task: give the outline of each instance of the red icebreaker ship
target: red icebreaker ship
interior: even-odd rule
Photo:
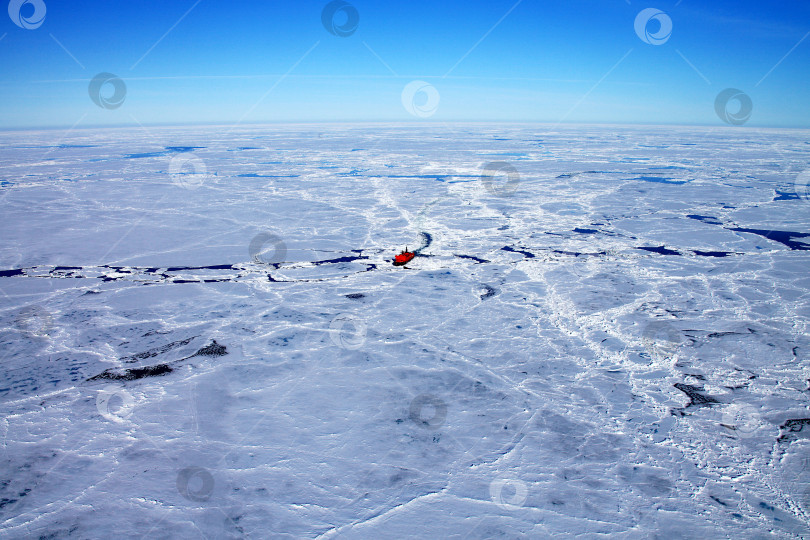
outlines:
[[[415,252],[410,252],[406,249],[399,254],[395,256],[393,264],[396,266],[400,266],[404,265],[412,260],[415,256]]]

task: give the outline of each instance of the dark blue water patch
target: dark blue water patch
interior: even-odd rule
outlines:
[[[185,146],[166,146],[165,149],[170,152],[183,153],[192,151],[196,149],[203,149],[207,147]]]
[[[415,179],[424,179],[435,180],[440,182],[457,183],[467,181],[471,180],[460,180],[452,181],[452,179],[459,178],[479,180],[482,176],[478,175],[469,175],[459,174],[455,175],[451,174],[436,174],[434,175],[369,175],[368,178],[383,178],[402,179],[406,178]]]
[[[706,216],[694,214],[690,214],[685,217],[696,220],[715,225],[722,225],[718,218],[711,216]]]
[[[635,249],[638,249],[656,253],[663,255],[681,255],[681,253],[677,251],[671,250],[662,245],[657,247],[639,247]]]
[[[349,299],[360,299],[365,297],[366,296],[362,293],[348,293],[350,294],[345,294],[344,296]]]
[[[163,151],[158,151],[126,154],[124,157],[128,159],[134,159],[158,157],[166,156],[170,153],[183,153],[192,151],[196,149],[203,149],[206,147],[184,146],[166,146]]]
[[[98,162],[107,161],[107,159],[103,158],[95,158],[87,160],[87,162]]]
[[[783,192],[778,190],[774,190],[776,195],[773,200],[773,202],[777,201],[786,200],[797,200],[802,198],[794,192]]]
[[[363,151],[366,149],[359,148],[355,148],[350,150],[352,152],[356,152]]]
[[[229,152],[238,151],[256,150],[260,150],[264,149],[260,147],[242,146],[240,147],[235,148],[237,149],[230,149],[228,150]]]
[[[472,260],[478,263],[489,263],[490,261],[474,256],[468,255],[458,254],[454,254],[455,257],[458,257],[464,259]]]
[[[163,151],[164,152],[150,152],[140,153],[128,154],[124,156],[127,159],[137,159],[144,158],[161,157],[167,155],[167,152]]]
[[[661,183],[666,184],[681,185],[685,184],[689,181],[683,181],[675,180],[671,178],[652,176],[641,176],[632,180],[639,180],[647,182]]]
[[[595,234],[599,232],[598,230],[592,229],[577,228],[573,229],[573,232],[581,234]]]
[[[11,269],[9,270],[0,270],[0,277],[7,277],[20,276],[25,275],[23,269]]]
[[[338,176],[361,176],[364,171],[365,173],[365,170],[356,169],[352,169],[351,171],[343,173],[338,173]]]
[[[432,234],[425,232],[420,232],[419,235],[421,242],[420,247],[413,251],[418,255],[419,255],[421,251],[429,247],[432,243]]]
[[[707,251],[695,250],[692,252],[696,255],[706,257],[726,257],[734,253],[731,252],[719,251]]]
[[[223,264],[221,265],[204,266],[192,267],[170,267],[166,268],[166,272],[173,272],[195,270],[239,270],[234,265],[228,264]]]
[[[500,249],[504,251],[518,253],[524,255],[524,257],[529,258],[533,258],[536,256],[535,255],[527,251],[525,251],[513,248],[510,246],[505,246]]]
[[[245,173],[243,174],[236,175],[236,177],[243,178],[297,178],[301,175],[266,175],[254,173]]]
[[[94,148],[98,146],[99,145],[88,145],[68,144],[61,144],[54,147],[57,148],[64,149],[77,148]]]
[[[567,178],[571,178],[575,177],[580,173],[567,173],[565,174],[561,174],[556,177],[558,179]]]
[[[810,233],[803,233],[788,231],[778,231],[757,229],[736,227],[737,228],[727,228],[727,230],[758,235],[782,244],[788,247],[792,250],[810,250],[810,244],[803,242],[794,241],[793,238],[801,238],[810,237]]]
[[[1,187],[11,186],[15,184],[11,182],[6,180],[0,180],[0,187]]]

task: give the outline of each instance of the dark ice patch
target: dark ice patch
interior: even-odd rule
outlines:
[[[480,286],[483,291],[480,295],[480,299],[483,300],[495,296],[497,293],[496,289],[495,289],[489,285],[485,284],[481,284]]]
[[[656,253],[663,255],[681,255],[681,253],[677,251],[671,250],[662,245],[657,247],[638,247],[637,249],[643,250]]]
[[[119,358],[119,361],[126,363],[132,363],[149,358],[152,358],[159,355],[181,346],[186,345],[192,341],[196,336],[182,340],[178,340],[162,346],[153,348],[133,355],[130,355]]]
[[[200,349],[195,353],[188,358],[199,356],[210,356],[214,357],[221,356],[228,354],[226,347],[222,345],[217,343],[216,340],[212,340],[212,343]]]
[[[777,440],[777,442],[787,442],[801,438],[810,438],[810,418],[801,418],[797,419],[788,419],[780,427],[780,435]]]
[[[510,246],[505,246],[501,248],[501,250],[509,252],[518,253],[524,255],[525,258],[535,258],[534,254],[527,251],[516,249]]]
[[[732,252],[718,251],[707,251],[695,250],[693,253],[699,256],[708,257],[726,257],[732,254]]]
[[[167,364],[160,364],[156,365],[139,368],[133,368],[121,370],[109,369],[99,374],[88,379],[88,381],[103,380],[135,380],[148,377],[166,375],[174,370]]]
[[[711,216],[706,216],[694,214],[690,214],[685,216],[691,219],[696,220],[715,225],[722,225],[718,218]]]
[[[672,410],[674,415],[676,410],[680,415],[684,415],[683,410],[688,408],[695,407],[711,406],[712,404],[719,403],[717,399],[709,395],[702,394],[704,388],[682,383],[675,383],[673,386],[677,389],[683,392],[690,398],[690,402],[682,409]]]
[[[125,369],[113,368],[108,369],[99,374],[87,379],[87,381],[108,380],[122,380],[126,381],[164,375],[170,373],[175,369],[172,366],[189,359],[200,356],[207,356],[216,357],[228,354],[226,347],[212,340],[212,343],[200,349],[193,354],[184,358],[170,362],[135,368],[129,368]]]

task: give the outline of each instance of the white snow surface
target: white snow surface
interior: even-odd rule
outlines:
[[[717,128],[462,124],[392,125],[335,124],[98,129],[0,132],[0,271],[0,537],[7,538],[722,538],[810,538],[810,412],[809,407],[810,205],[806,183],[810,143],[808,131]],[[404,268],[390,264],[400,250],[419,246],[431,242]],[[490,162],[508,162],[516,173],[481,177]],[[256,238],[270,238],[279,248],[256,256]],[[215,340],[228,354],[204,354]]]

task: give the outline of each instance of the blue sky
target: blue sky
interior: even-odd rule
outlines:
[[[41,0],[11,0],[19,4],[23,19],[36,26],[34,1],[45,3],[45,18],[37,28],[21,28],[7,15],[0,24],[0,128],[154,124],[340,121],[518,121],[726,125],[715,109],[715,98],[726,88],[738,88],[754,104],[745,126],[810,127],[810,2],[665,0],[509,1],[352,1],[334,16],[339,28],[353,7],[360,19],[356,29],[347,36],[332,35],[321,21],[327,1],[247,1],[195,0],[98,2]],[[89,81],[101,72],[112,73],[127,85],[123,103],[115,108],[100,107],[88,96]],[[646,43],[633,26],[638,13],[654,7],[672,22],[672,32],[659,44]],[[413,97],[411,110],[403,103],[403,90],[413,81],[422,81]],[[652,35],[660,33],[660,17],[642,27]],[[104,84],[101,93],[109,99],[113,84]],[[732,100],[727,109],[734,115],[741,102]]]

